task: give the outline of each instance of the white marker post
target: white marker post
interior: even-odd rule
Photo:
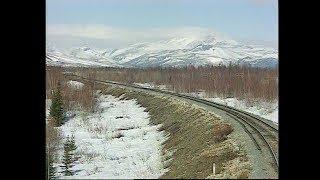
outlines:
[[[213,170],[212,168],[213,172],[213,175],[215,175],[215,163],[213,163]]]

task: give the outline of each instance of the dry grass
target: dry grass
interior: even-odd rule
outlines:
[[[106,133],[108,128],[102,124],[101,123],[95,124],[86,123],[87,129],[87,130],[93,134],[98,135],[102,135]]]
[[[229,135],[233,130],[233,129],[230,124],[223,123],[219,123],[213,126],[213,133],[215,137],[214,138],[215,142],[220,142],[227,139],[227,135]]]
[[[232,128],[230,124],[222,122],[212,114],[199,108],[186,103],[178,102],[171,99],[117,88],[113,88],[107,92],[118,97],[122,95],[123,99],[135,99],[150,113],[151,124],[163,124],[158,130],[163,130],[170,135],[168,140],[164,144],[163,154],[165,158],[163,159],[165,166],[169,168],[168,172],[164,174],[161,178],[206,178],[212,174],[212,164],[216,162],[219,173],[226,173],[236,177],[246,177],[245,172],[250,172],[247,166],[237,169],[231,167],[242,167],[241,165],[248,161],[244,158],[239,161],[231,161],[246,155],[240,153],[239,148],[235,147],[234,142],[228,139],[228,134],[232,133]],[[166,156],[168,152],[173,154],[170,157]],[[226,165],[229,161],[230,166]],[[245,173],[238,173],[242,171]]]
[[[169,138],[164,144],[163,152],[164,156],[163,161],[165,165],[169,170],[160,178],[205,178],[209,177],[220,178],[233,178],[248,177],[250,173],[250,168],[246,155],[240,152],[239,148],[236,147],[233,141],[228,138],[228,134],[232,133],[232,127],[228,124],[222,122],[212,114],[198,107],[193,106],[189,104],[175,101],[171,99],[117,88],[107,88],[107,86],[100,84],[94,84],[83,81],[82,82],[93,90],[101,90],[102,93],[108,93],[118,97],[122,95],[122,99],[136,99],[140,105],[146,108],[150,115],[150,120],[152,124],[163,124],[160,130],[164,130],[168,134],[170,134]],[[212,165],[214,162],[217,167],[217,175],[212,175]],[[80,97],[75,97],[71,95],[67,96],[74,101],[81,102]],[[118,131],[111,138],[118,138],[123,137],[122,133]],[[84,101],[85,103],[90,104],[90,101]],[[92,78],[97,75],[94,74],[90,76]],[[86,74],[87,78],[91,74]],[[92,99],[94,97],[92,92]],[[90,90],[85,91],[90,92]]]

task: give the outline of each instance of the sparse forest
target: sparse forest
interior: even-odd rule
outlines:
[[[59,148],[63,142],[64,137],[59,128],[64,124],[66,117],[66,112],[76,108],[80,106],[83,111],[92,112],[94,107],[94,83],[86,82],[82,88],[76,89],[68,84],[68,81],[63,74],[63,68],[59,67],[47,67],[46,72],[46,99],[51,99],[51,104],[49,110],[49,116],[47,117],[46,130],[47,169],[47,179],[56,179],[57,171],[56,167],[53,163],[57,163],[58,156],[58,152]],[[63,170],[63,174],[67,176],[73,175],[73,171],[69,169],[73,166],[73,163],[76,159],[74,153],[76,147],[73,135],[70,140],[68,137],[66,143],[64,143],[64,147],[63,162],[61,166]]]
[[[95,76],[101,80],[108,80],[126,83],[153,83],[156,85],[166,85],[167,88],[176,92],[188,93],[192,92],[205,91],[207,97],[220,97],[224,98],[229,97],[235,97],[239,99],[244,99],[249,101],[256,100],[262,100],[270,102],[277,100],[278,96],[278,69],[256,68],[246,66],[230,65],[228,66],[222,65],[220,66],[214,66],[198,67],[190,66],[183,68],[148,68],[144,69],[124,68],[72,68],[80,74],[87,76],[93,72],[95,72]]]
[[[63,106],[65,110],[69,110],[74,107],[78,105],[80,105],[80,106],[88,111],[92,111],[94,106],[94,89],[95,84],[91,82],[86,82],[84,87],[80,89],[75,89],[71,87],[70,86],[67,82],[68,81],[64,75],[63,74],[64,69],[60,67],[47,67],[46,74],[46,95],[47,99],[49,99],[53,98],[53,97],[55,90],[59,89],[60,92],[62,97],[61,98],[63,102]],[[90,74],[90,78],[94,78],[95,73]]]
[[[100,124],[104,116],[106,121],[111,116],[107,116],[108,111],[97,109],[99,102],[106,105],[106,102],[95,99],[95,95],[96,90],[103,90],[116,97],[120,97],[125,91],[121,89],[114,89],[108,90],[97,83],[76,78],[74,79],[63,74],[74,73],[81,76],[94,79],[115,81],[125,83],[148,83],[158,85],[164,85],[170,90],[182,93],[188,93],[200,91],[205,91],[208,97],[234,97],[249,100],[259,99],[267,101],[273,101],[277,99],[278,93],[278,69],[263,69],[241,66],[233,66],[206,67],[197,67],[191,66],[183,68],[152,68],[144,69],[122,68],[94,68],[74,67],[64,68],[47,66],[46,85],[47,92],[46,97],[51,100],[46,127],[47,132],[46,136],[47,154],[47,178],[52,179],[67,176],[77,176],[79,172],[73,169],[74,165],[80,162],[79,157],[82,157],[81,161],[86,163],[91,162],[93,158],[98,157],[99,153],[89,152],[83,151],[83,143],[76,144],[74,136],[68,137],[64,137],[61,131],[65,123],[71,120],[71,114],[78,110],[86,112],[78,114],[80,124],[72,124],[77,128],[84,127],[85,132],[89,134],[92,133],[94,138],[98,137],[102,133],[104,138],[107,131],[114,132],[110,137],[110,141],[125,137],[123,131],[128,129],[122,127],[115,130],[108,129],[108,125]],[[176,110],[178,106],[173,106],[166,101],[161,99],[155,102],[150,100],[155,97],[143,98],[145,95],[131,93],[133,99],[140,99],[138,102],[144,107],[148,107],[155,106],[147,112],[153,113],[152,117],[157,120],[163,118],[164,122],[163,130],[175,132],[180,129],[182,125],[178,120],[194,120],[198,125],[198,126],[189,126],[188,132],[194,129],[193,127],[198,127],[200,122],[203,128],[193,130],[195,134],[204,130],[212,133],[213,138],[208,138],[216,145],[225,145],[228,141],[227,135],[231,133],[234,129],[228,124],[221,124],[217,123],[209,124],[210,121],[198,121],[204,114],[194,110],[186,110],[180,106],[181,113],[176,114]],[[178,159],[177,164],[171,165],[174,173],[166,175],[173,178],[177,172],[183,174],[187,177],[207,177],[211,168],[211,164],[207,164],[199,168],[207,169],[201,174],[194,175],[194,171],[186,171],[185,169],[195,168],[194,163],[184,162],[187,164],[180,167],[182,161]],[[222,161],[230,161],[236,157],[232,146],[227,146],[226,154],[221,155]],[[190,146],[191,149],[202,146],[205,149],[207,139],[202,137],[209,135],[205,133],[198,133],[197,139],[201,134],[201,139],[193,142],[199,144]],[[81,172],[88,176],[97,173],[102,170],[98,167],[91,167],[90,170]],[[123,116],[128,113],[122,110],[120,116],[114,116],[115,122],[127,122],[118,119],[126,117],[133,118],[130,116]],[[241,172],[237,177],[249,177],[249,167],[244,167]],[[70,82],[77,82],[82,84],[81,89],[71,85]],[[208,158],[203,154],[198,158],[202,158],[204,163],[210,163],[214,160],[206,161],[203,160]],[[104,108],[114,108],[115,104],[111,103]],[[172,114],[170,119],[165,113]],[[247,164],[247,159],[240,163]],[[94,119],[98,124],[92,124]],[[190,122],[184,124],[187,125],[193,124]],[[219,170],[221,175],[225,172]],[[176,156],[175,158],[186,158]],[[147,104],[152,102],[155,104]],[[84,115],[87,113],[92,115]],[[161,112],[158,108],[161,107]],[[164,107],[168,109],[162,109]]]

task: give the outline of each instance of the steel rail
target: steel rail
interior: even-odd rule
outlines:
[[[111,84],[129,87],[133,88],[142,89],[149,91],[159,92],[164,94],[168,94],[191,100],[202,103],[207,105],[212,106],[226,112],[230,117],[234,116],[236,116],[232,118],[234,119],[242,125],[244,129],[250,137],[254,142],[257,147],[257,149],[261,151],[261,147],[253,136],[251,132],[247,129],[245,124],[246,124],[256,132],[265,143],[278,169],[279,164],[278,163],[278,159],[266,137],[261,132],[256,126],[259,126],[268,132],[269,131],[271,131],[267,129],[271,129],[274,132],[278,133],[278,128],[275,127],[266,122],[260,118],[247,112],[242,111],[235,108],[217,103],[210,101],[202,99],[187,95],[177,93],[169,91],[159,90],[161,89],[148,88],[135,85],[122,83],[111,81],[104,81],[95,79],[91,79],[76,75],[72,74],[68,74],[67,76],[74,76],[85,80]],[[263,127],[262,126],[261,124],[253,123],[248,122],[248,117],[255,121],[262,123],[265,126],[267,126],[267,128]]]

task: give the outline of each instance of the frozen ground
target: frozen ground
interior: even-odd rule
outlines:
[[[60,150],[60,162],[55,164],[58,168],[58,178],[81,179],[100,179],[147,178],[158,178],[166,171],[163,167],[161,159],[161,154],[162,144],[166,139],[164,133],[157,131],[159,125],[156,126],[149,124],[149,117],[148,112],[144,112],[145,108],[141,107],[135,100],[122,100],[109,95],[100,95],[97,101],[98,105],[95,113],[86,114],[80,111],[75,112],[76,116],[68,120],[65,124],[60,127],[64,136],[74,135],[77,148],[75,154],[79,157],[72,170],[77,174],[68,177],[62,176],[61,169],[57,166],[61,165],[61,157],[63,153],[63,149]]]

